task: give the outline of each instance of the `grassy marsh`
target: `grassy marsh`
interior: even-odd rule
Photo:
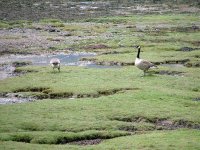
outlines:
[[[159,66],[159,68],[151,70],[149,75],[143,78],[139,76],[143,73],[133,65],[136,54],[136,50],[131,47],[134,45],[142,45],[142,50],[141,57],[156,63],[177,63],[179,61],[188,59],[184,64],[190,63],[191,65],[199,63],[199,18],[198,14],[167,14],[163,15],[144,15],[109,17],[105,17],[94,19],[83,20],[71,23],[53,19],[47,19],[32,23],[26,23],[33,28],[40,26],[44,27],[49,25],[63,32],[72,32],[72,35],[63,38],[63,44],[62,42],[55,46],[55,50],[62,50],[66,48],[72,48],[76,50],[83,51],[97,52],[99,54],[93,58],[97,62],[105,62],[130,63],[130,66],[115,68],[104,69],[64,66],[61,66],[61,73],[53,72],[49,66],[25,66],[16,68],[16,72],[26,72],[23,76],[10,78],[0,81],[0,92],[3,96],[8,93],[18,93],[39,98],[34,102],[10,105],[0,105],[0,148],[5,149],[99,149],[130,149],[134,147],[136,149],[199,149],[200,131],[199,133],[200,123],[200,102],[193,99],[199,99],[200,80],[199,76],[200,70],[199,66],[193,67],[175,67]],[[84,146],[69,144],[72,142],[98,139],[103,140],[97,145],[90,145]],[[60,32],[50,33],[40,28],[41,32],[49,37],[57,37]],[[2,21],[0,27],[3,28],[15,28],[15,25]],[[182,47],[188,47],[196,50],[191,51],[181,51]],[[175,73],[176,74],[158,74],[163,71]],[[15,23],[19,28],[25,28],[18,23]],[[89,37],[89,39],[81,38],[81,36]],[[96,47],[88,49],[88,45]],[[71,38],[72,42],[66,43]],[[192,28],[195,24],[196,28]]]

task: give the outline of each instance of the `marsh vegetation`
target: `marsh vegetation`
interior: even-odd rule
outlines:
[[[0,84],[0,108],[0,149],[134,149],[199,149],[200,131],[200,100],[200,37],[199,4],[195,1],[189,5],[182,0],[178,6],[168,2],[157,1],[151,4],[145,3],[145,10],[139,3],[134,1],[131,6],[124,3],[122,12],[122,4],[114,9],[106,9],[113,14],[102,14],[98,16],[90,13],[95,10],[104,12],[106,8],[100,6],[110,6],[108,1],[95,2],[69,3],[72,5],[64,5],[67,3],[57,1],[57,6],[54,1],[50,1],[43,6],[41,1],[33,4],[29,1],[25,6],[21,4],[11,11],[19,12],[18,18],[13,19],[12,15],[7,15],[7,10],[3,9],[4,15],[0,23],[0,55],[0,73],[1,77]],[[142,71],[134,67],[134,61],[138,51],[132,47],[139,44],[142,48],[141,56],[159,67],[150,70],[147,76],[141,78]],[[56,14],[60,7],[65,8],[77,7],[91,14],[80,19],[65,20],[63,14]],[[29,13],[22,15],[18,10],[27,10],[26,5],[33,7],[40,12],[46,11],[39,7],[51,6],[48,10],[56,9],[55,17],[50,17],[51,11],[35,18]],[[55,56],[61,58],[61,71],[57,72],[52,70],[48,63],[48,59]]]

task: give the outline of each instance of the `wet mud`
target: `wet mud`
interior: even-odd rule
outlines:
[[[135,117],[131,118],[111,118],[111,120],[123,121],[124,122],[141,123],[149,123],[153,126],[150,128],[145,128],[144,131],[161,130],[175,130],[181,128],[198,129],[200,129],[200,123],[192,122],[193,121],[188,121],[183,119],[177,120],[172,120],[165,118],[156,118],[138,117]],[[118,128],[121,130],[123,130],[131,132],[141,131],[141,129],[138,129],[136,125],[135,127],[134,125],[132,126],[122,126]]]
[[[1,94],[0,99],[0,104],[14,104],[18,103],[31,102],[35,101],[35,99],[31,97],[25,97],[21,94],[15,93],[8,93],[6,94]]]
[[[14,103],[18,103],[18,99],[20,104],[22,102],[27,102],[36,100],[49,99],[65,99],[70,100],[68,99],[74,100],[72,99],[87,98],[97,98],[102,96],[106,96],[113,95],[118,93],[122,93],[122,92],[138,90],[138,88],[124,88],[114,89],[102,91],[97,91],[97,93],[83,94],[77,94],[69,92],[57,93],[55,93],[49,88],[42,87],[28,88],[29,87],[21,89],[16,90],[12,93],[2,93],[0,97],[0,104],[9,104],[13,103],[12,101],[12,97],[14,102]],[[32,96],[27,96],[23,95],[23,92],[31,92],[32,94]]]
[[[68,143],[68,144],[77,145],[87,146],[88,145],[95,145],[99,144],[104,140],[102,139],[93,139],[91,140],[82,140]]]

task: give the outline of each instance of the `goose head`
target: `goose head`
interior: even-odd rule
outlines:
[[[135,48],[140,49],[142,47],[139,45],[134,46]]]

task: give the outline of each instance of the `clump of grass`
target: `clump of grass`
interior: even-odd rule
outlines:
[[[23,20],[9,21],[2,21],[1,19],[0,24],[0,29],[7,28],[5,29],[16,28],[27,28],[31,26],[32,25],[32,21]]]
[[[62,29],[65,31],[74,31],[83,30],[83,27],[80,25],[65,25]]]
[[[56,145],[42,144],[44,145],[36,144],[27,144],[19,142],[7,141],[1,141],[1,143],[0,148],[5,149],[20,149],[24,150],[29,149],[37,149],[39,150],[48,149],[52,150],[57,149],[70,149],[74,150],[79,149],[132,149],[133,147],[136,149],[180,149],[180,146],[182,150],[194,149],[198,149],[200,145],[199,143],[199,139],[200,133],[195,130],[179,130],[175,131],[161,131],[151,132],[144,134],[127,136],[116,138],[111,139],[104,141],[97,145],[88,145],[84,147],[82,146],[75,146],[70,144],[60,145]],[[44,142],[45,144],[47,140],[51,138],[53,136],[48,136],[50,137],[46,140],[44,138]]]
[[[11,27],[10,26],[8,23],[9,22],[4,21],[0,21],[0,29],[7,28]]]
[[[12,65],[15,67],[23,67],[21,66],[31,65],[32,64],[31,61],[14,61],[16,62],[12,62]]]
[[[130,135],[131,134],[123,131],[99,131],[89,130],[91,131],[77,132],[79,133],[67,132],[49,132],[51,131],[45,132],[38,132],[40,131],[34,132],[21,132],[15,133],[9,134],[11,133],[5,134],[7,133],[1,134],[0,139],[4,141],[8,141],[9,140],[13,141],[30,143],[41,144],[64,144],[75,141],[87,140],[94,139],[109,139],[117,137],[122,136]]]
[[[64,22],[59,19],[43,19],[38,22],[44,25],[47,24],[52,26],[53,27],[65,27]]]
[[[38,22],[43,23],[61,23],[64,22],[59,19],[52,19],[48,18],[50,19],[45,18],[47,19],[42,19]]]
[[[133,132],[144,131],[142,132],[147,131],[151,131],[155,130],[155,125],[150,123],[126,123],[128,124],[121,125],[119,126],[119,130],[130,131],[128,132]]]

